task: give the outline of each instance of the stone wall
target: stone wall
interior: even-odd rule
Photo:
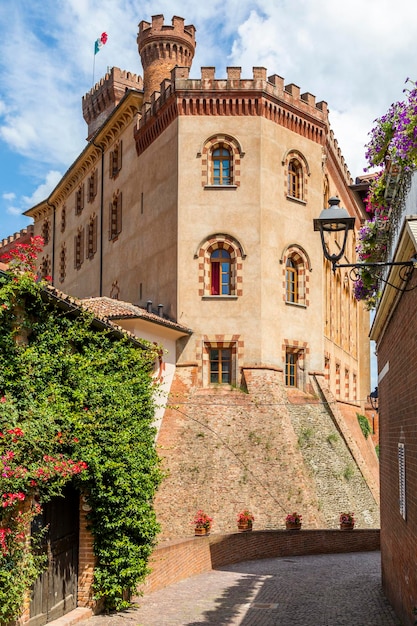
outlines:
[[[295,510],[302,513],[305,528],[337,528],[340,511],[347,510],[355,512],[358,528],[379,528],[378,505],[346,443],[327,408],[317,396],[302,394],[305,404],[300,407],[291,402],[282,381],[282,372],[263,369],[245,369],[241,389],[226,390],[222,388],[198,389],[193,387],[194,367],[178,368],[172,391],[171,408],[166,411],[157,442],[167,475],[159,490],[155,503],[158,518],[162,526],[162,540],[169,540],[193,535],[192,518],[199,508],[214,518],[213,533],[232,532],[236,527],[236,517],[239,511],[248,507],[255,515],[255,529],[283,529],[286,514]]]

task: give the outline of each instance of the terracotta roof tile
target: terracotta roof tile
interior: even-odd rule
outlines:
[[[138,318],[142,319],[170,328],[192,335],[192,330],[178,323],[156,314],[148,312],[147,310],[131,303],[114,299],[107,297],[95,297],[81,300],[81,304],[94,314],[111,320],[115,319]]]

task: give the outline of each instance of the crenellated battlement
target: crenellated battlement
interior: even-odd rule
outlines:
[[[215,79],[215,67],[201,67],[201,79],[189,79],[189,67],[175,67],[171,72],[171,78],[163,80],[158,91],[153,93],[150,102],[145,102],[143,106],[140,127],[144,126],[149,120],[166,102],[174,94],[180,96],[188,114],[245,114],[237,112],[243,110],[249,100],[254,107],[256,102],[258,107],[262,98],[273,100],[292,109],[295,115],[296,111],[309,116],[312,124],[315,120],[321,126],[327,122],[328,115],[327,104],[324,100],[317,103],[314,95],[308,92],[302,94],[299,87],[292,83],[285,85],[283,78],[277,75],[267,76],[267,70],[262,67],[254,67],[252,79],[241,79],[241,67],[228,67],[226,79]],[[228,109],[227,113],[222,111],[219,107]],[[181,92],[187,92],[186,96]]]
[[[139,30],[137,38],[138,49],[141,59],[144,72],[144,83],[145,101],[149,101],[153,92],[158,89],[160,82],[169,75],[170,71],[176,66],[191,67],[196,45],[195,38],[195,27],[191,25],[184,25],[184,18],[173,16],[171,25],[164,24],[164,15],[156,15],[152,17],[152,22],[143,21],[139,22]]]
[[[293,83],[285,84],[284,78],[276,74],[269,76],[265,67],[253,67],[252,78],[241,78],[241,67],[227,67],[226,78],[216,79],[214,67],[201,67],[201,78],[189,79],[190,67],[174,67],[169,78],[165,78],[160,84],[158,90],[153,92],[149,100],[145,100],[141,112],[139,127],[135,132],[138,153],[142,152],[158,133],[171,122],[176,115],[233,116],[260,115],[324,145],[328,141],[345,179],[350,182],[351,178],[343,157],[329,125],[327,102],[323,101],[317,102],[315,96],[308,92],[301,93],[301,88]]]
[[[90,138],[106,119],[117,105],[123,97],[127,90],[131,89],[142,91],[143,87],[143,81],[142,76],[114,67],[82,98],[82,106],[83,116],[88,125],[88,138]]]
[[[2,254],[6,252],[13,247],[16,243],[25,244],[30,242],[30,238],[34,235],[34,226],[30,225],[13,234],[4,239],[0,240],[0,251]]]

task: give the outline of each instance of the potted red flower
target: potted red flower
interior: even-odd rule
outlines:
[[[340,529],[343,530],[353,530],[355,523],[354,513],[350,512],[342,512],[339,519],[340,525]]]
[[[195,536],[200,536],[209,535],[213,523],[213,519],[207,515],[204,511],[200,509],[195,515],[193,521],[194,528],[195,532]]]
[[[252,531],[253,522],[255,519],[252,513],[247,509],[246,509],[238,514],[237,518],[237,522],[239,531]]]
[[[287,515],[285,520],[286,528],[286,529],[293,530],[299,530],[301,529],[302,519],[302,515],[297,513],[298,512],[294,512],[292,513]]]

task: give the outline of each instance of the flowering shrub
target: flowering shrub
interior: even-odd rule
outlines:
[[[298,512],[294,512],[292,513],[287,515],[285,521],[287,522],[285,523],[296,524],[301,524],[302,520],[302,515],[297,513]]]
[[[34,279],[36,276],[36,261],[38,254],[42,249],[44,244],[43,238],[39,236],[35,236],[30,238],[30,243],[26,244],[22,243],[16,243],[16,246],[8,252],[1,255],[0,260],[9,265],[9,269],[16,274],[23,273],[30,273]]]
[[[75,319],[70,312],[55,309],[44,281],[39,281],[34,270],[34,247],[29,246],[10,253],[9,269],[0,273],[0,625],[18,618],[24,595],[31,587],[46,560],[35,551],[34,538],[27,535],[31,521],[52,497],[62,495],[64,487],[69,482],[87,497],[90,508],[88,518],[93,537],[96,562],[94,573],[94,593],[96,599],[102,598],[107,609],[127,608],[129,594],[147,574],[147,563],[159,527],[153,509],[153,496],[162,476],[154,444],[154,390],[151,375],[155,349],[137,349],[129,341],[117,340],[107,332],[99,332],[91,326],[91,315],[81,311]],[[16,341],[16,324],[26,330],[24,342]]]
[[[213,519],[206,514],[203,510],[199,510],[195,515],[193,521],[193,525],[197,528],[204,528],[208,530],[210,530],[212,526],[213,522]]]
[[[343,512],[341,513],[340,514],[340,519],[339,517],[340,524],[354,524],[355,522],[354,513],[350,512]]]
[[[358,260],[367,263],[376,263],[386,261],[391,235],[395,209],[401,205],[402,197],[397,188],[405,181],[404,176],[415,170],[417,163],[417,86],[408,79],[406,80],[413,85],[411,89],[403,90],[407,95],[403,101],[392,104],[387,113],[375,121],[375,125],[370,134],[370,139],[366,147],[366,158],[370,166],[379,168],[372,181],[365,204],[369,217],[365,222],[359,233],[357,249]],[[368,309],[374,308],[380,295],[379,288],[381,269],[377,267],[359,269],[359,276],[355,286],[355,298],[364,301]]]

